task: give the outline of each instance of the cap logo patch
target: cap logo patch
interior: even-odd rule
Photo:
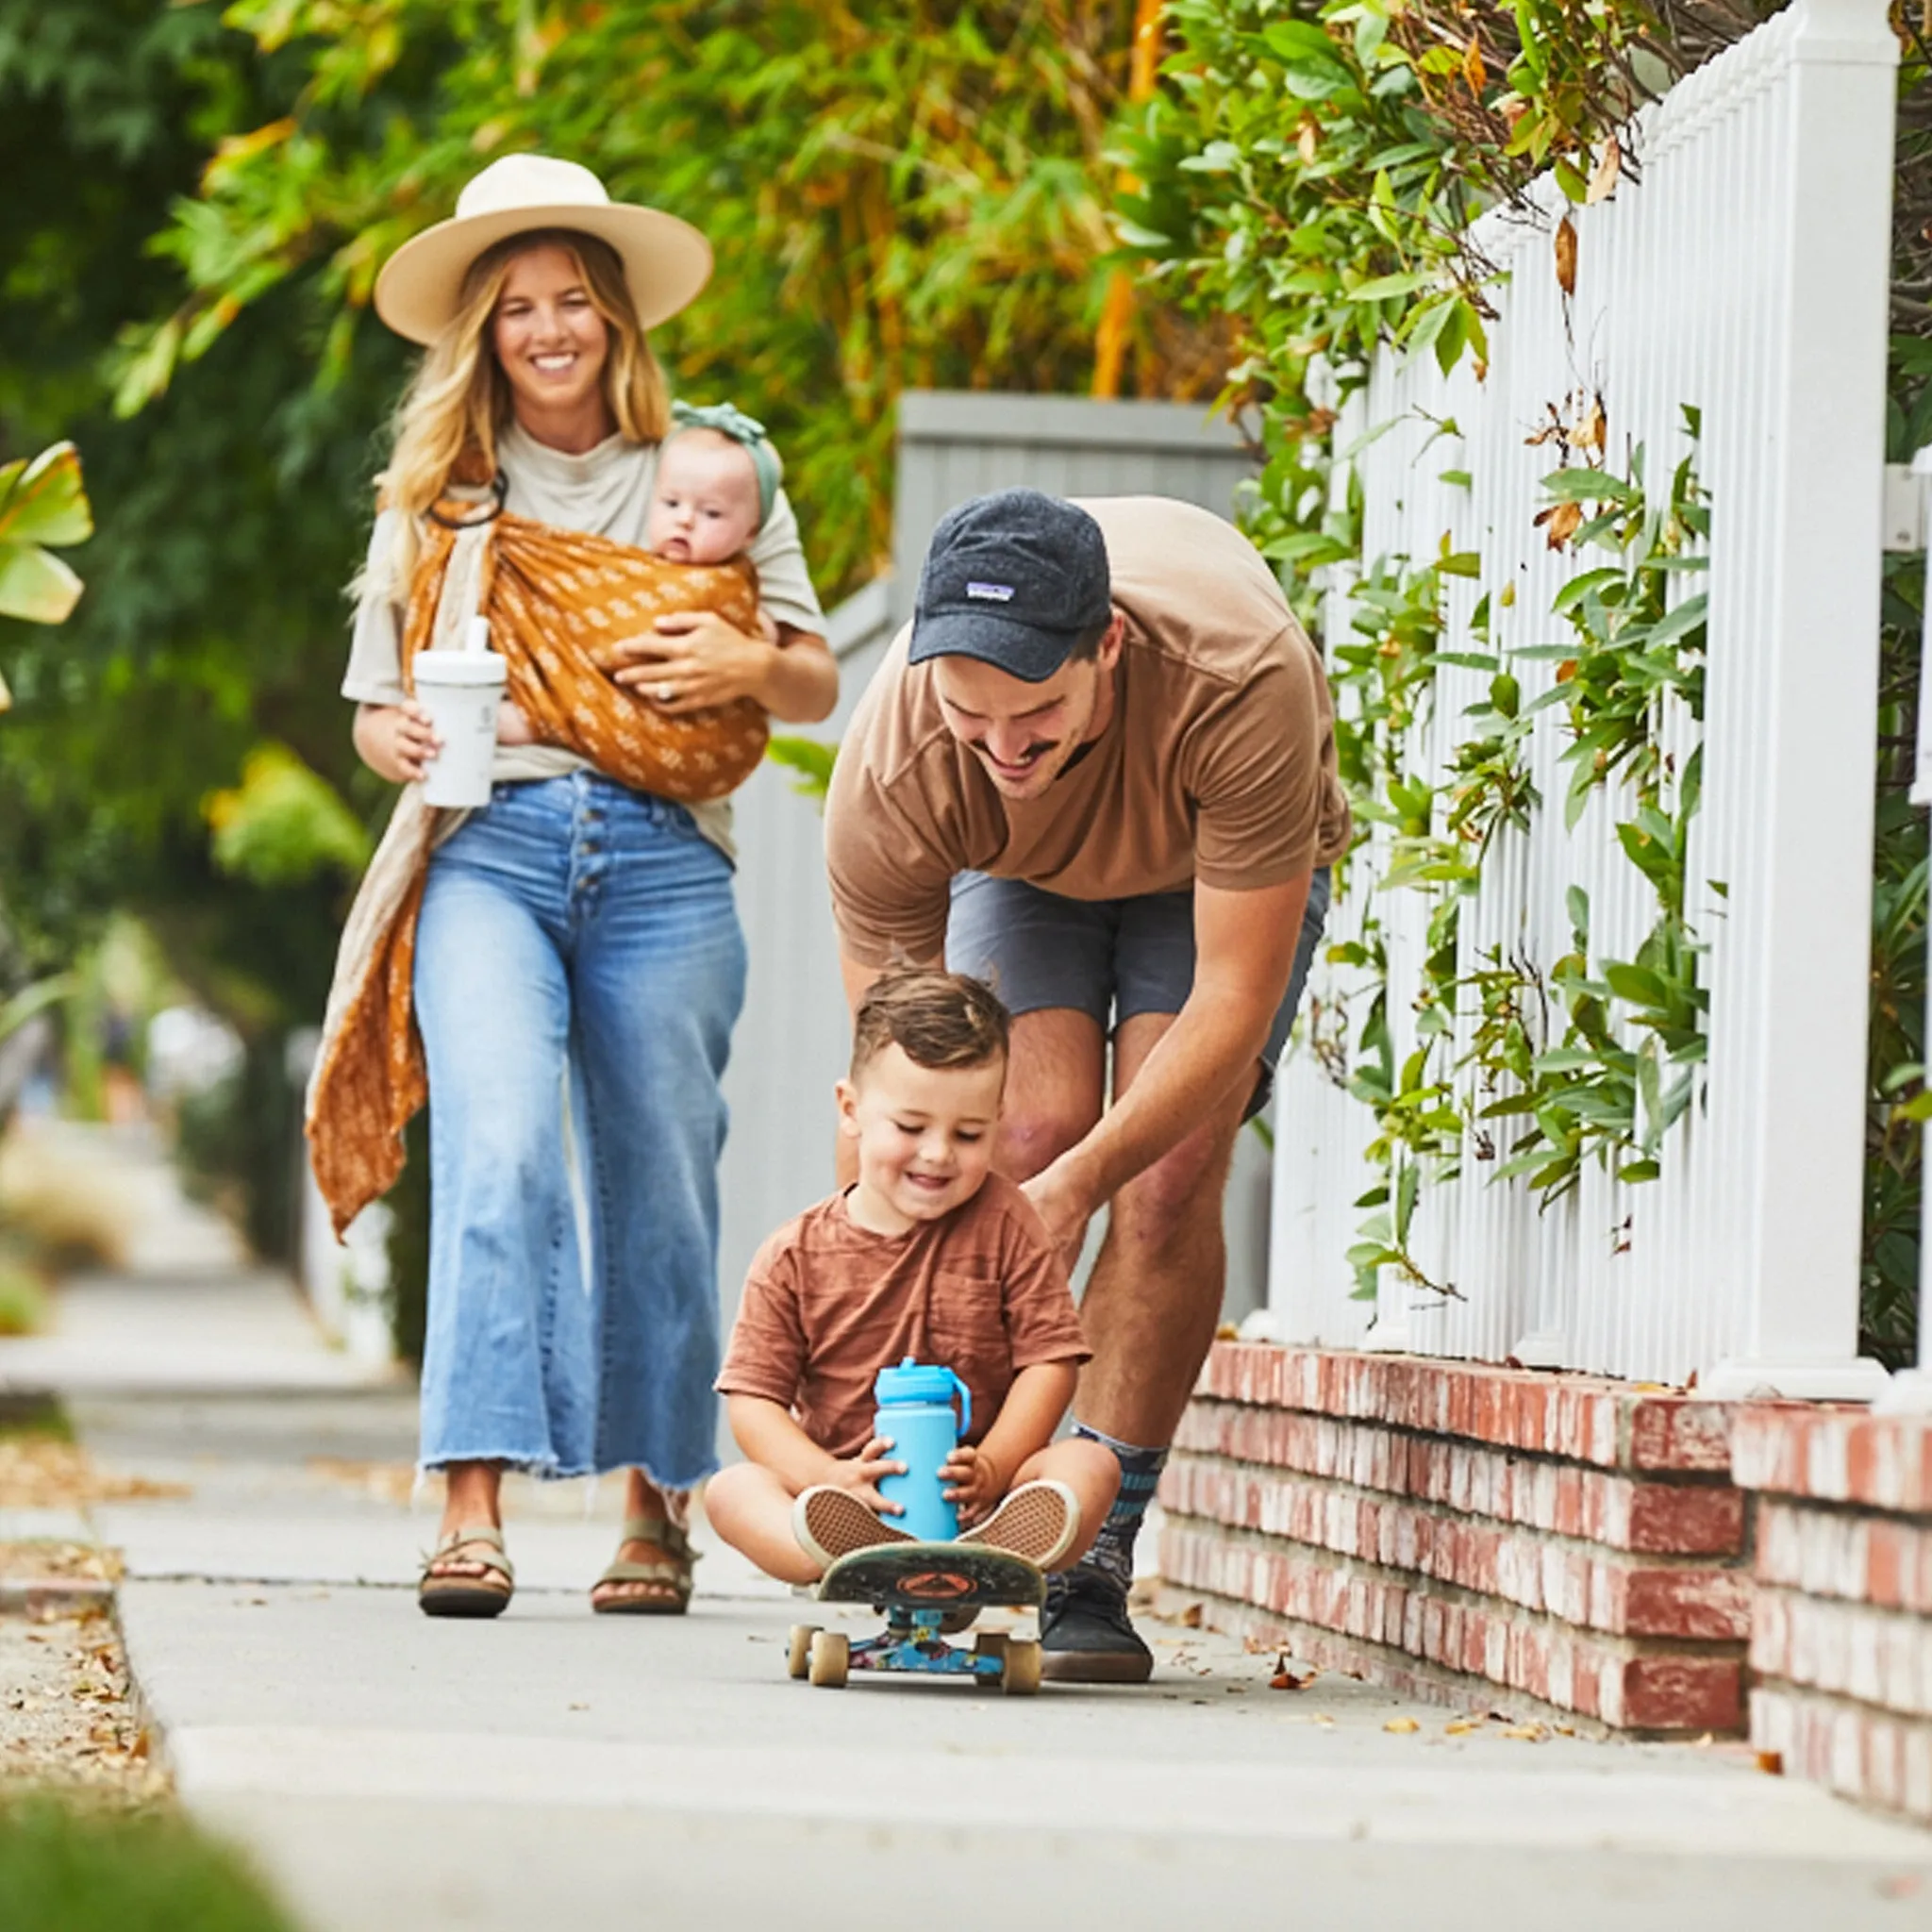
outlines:
[[[1009,586],[979,581],[969,581],[964,591],[968,599],[976,599],[1005,603],[1010,601],[1014,594],[1014,589]]]

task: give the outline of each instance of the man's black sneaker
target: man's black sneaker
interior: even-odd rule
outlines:
[[[1137,1683],[1147,1681],[1153,1669],[1152,1653],[1135,1631],[1127,1611],[1125,1589],[1116,1579],[1091,1564],[1083,1563],[1052,1578],[1041,1619],[1042,1676],[1055,1682]]]

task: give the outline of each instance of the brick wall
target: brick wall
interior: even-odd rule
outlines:
[[[1745,1409],[1733,1427],[1735,1480],[1751,1494],[1756,1521],[1755,1590],[1750,1641],[1752,1740],[1759,1750],[1780,1754],[1786,1771],[1932,1824],[1932,1422],[1916,1418],[1874,1418],[1857,1411],[1782,1408]]]
[[[1601,1380],[1423,1358],[1217,1342],[1163,1479],[1162,1570],[1218,1626],[1292,1644],[1300,1656],[1447,1702],[1550,1709],[1613,1729],[1664,1734],[1742,1730],[1744,1660],[1752,1616],[1745,1496],[1729,1481],[1731,1410],[1725,1406]]]

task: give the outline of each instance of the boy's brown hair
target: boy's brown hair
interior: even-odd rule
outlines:
[[[927,968],[890,972],[873,983],[858,1010],[850,1072],[854,1080],[887,1045],[896,1044],[917,1065],[930,1069],[974,1068],[1008,1056],[1010,1014],[988,985],[970,976]]]

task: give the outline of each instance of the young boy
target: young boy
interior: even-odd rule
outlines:
[[[1119,1477],[1112,1452],[1086,1439],[1052,1441],[1088,1353],[1061,1259],[1021,1191],[990,1169],[1008,1062],[1008,1014],[982,982],[937,971],[907,971],[879,978],[858,1010],[850,1075],[838,1086],[841,1131],[857,1142],[859,1180],[774,1233],[754,1261],[718,1385],[746,1462],[724,1470],[707,1487],[706,1510],[720,1535],[779,1579],[808,1583],[851,1550],[908,1540],[875,1484],[905,1467],[872,1431],[874,1374],[907,1356],[952,1368],[972,1390],[973,1429],[941,1472],[968,1540],[1012,1550],[1049,1569],[1074,1562],[1106,1516]]]

